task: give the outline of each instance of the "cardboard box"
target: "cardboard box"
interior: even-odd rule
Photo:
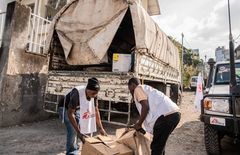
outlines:
[[[113,54],[113,58],[112,71],[115,72],[128,72],[131,68],[131,54],[121,54],[115,53]]]
[[[131,149],[124,145],[116,142],[111,139],[111,138],[104,136],[95,136],[97,137],[86,138],[86,141],[84,145],[83,146],[82,150],[81,155],[133,155],[133,151]]]
[[[150,155],[151,153],[150,145],[152,140],[152,135],[148,133],[147,133],[144,135],[140,133],[135,131],[135,130],[117,129],[116,134],[118,138],[119,136],[118,142],[123,144],[127,146],[133,150],[135,155]]]

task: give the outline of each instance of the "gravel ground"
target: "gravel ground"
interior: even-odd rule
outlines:
[[[41,154],[64,155],[66,135],[64,125],[57,119],[53,119],[45,121],[26,124],[4,128],[0,128],[0,154],[3,155],[25,154],[29,154],[33,155],[37,154]],[[166,155],[207,155],[204,144],[203,125],[199,120],[199,113],[195,112],[193,104],[194,98],[194,92],[184,92],[183,98],[183,102],[180,107],[181,109],[182,118],[178,126],[171,135],[167,143],[166,150]],[[223,155],[235,155],[240,154],[240,149],[239,145],[233,145],[231,138],[224,138],[222,148],[223,146]],[[104,126],[108,134],[113,137],[116,129],[122,127],[114,125],[104,124]]]

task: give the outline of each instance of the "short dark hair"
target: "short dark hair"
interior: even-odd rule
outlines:
[[[100,85],[98,79],[94,77],[88,79],[88,83],[86,87],[86,89],[97,91],[101,90],[100,89]]]
[[[134,77],[132,78],[128,81],[128,85],[134,84],[139,85],[140,84],[140,80],[137,78]]]

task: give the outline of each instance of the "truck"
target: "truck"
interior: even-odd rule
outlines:
[[[228,2],[229,16],[229,46],[230,60],[215,63],[213,59],[208,60],[208,64],[210,65],[210,69],[204,97],[201,104],[201,112],[200,119],[204,124],[204,136],[206,151],[210,154],[221,154],[221,141],[225,135],[232,137],[235,143],[239,142],[240,134],[239,130],[240,128],[240,60],[235,60],[234,55],[234,47],[232,35],[231,31],[230,12],[230,7]]]
[[[131,99],[127,84],[129,79],[133,77],[139,78],[143,84],[148,84],[170,96],[173,101],[180,104],[181,94],[181,74],[179,52],[175,45],[153,20],[150,16],[151,15],[160,13],[159,5],[157,0],[149,0],[149,3],[144,3],[148,9],[144,9],[143,1],[139,0],[77,0],[73,0],[61,9],[55,17],[50,28],[45,53],[48,58],[48,79],[45,92],[44,108],[46,111],[56,113],[58,100],[67,91],[78,85],[83,85],[87,83],[87,79],[91,77],[95,77],[100,81],[101,89],[98,95],[99,104],[101,113],[105,116],[103,121],[109,122],[115,124],[120,124],[127,125],[130,121],[132,108]],[[126,121],[114,120],[114,115],[118,118],[122,117],[121,115],[127,116]]]

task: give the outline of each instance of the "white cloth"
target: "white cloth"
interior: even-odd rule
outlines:
[[[203,98],[203,82],[202,84],[203,80],[200,72],[198,75],[197,83],[196,92],[194,104],[195,108],[196,111],[200,112],[201,110],[201,101]]]
[[[145,128],[147,132],[152,133],[154,125],[158,117],[159,117],[162,115],[164,115],[179,110],[179,107],[167,96],[162,93],[162,92],[147,85],[141,85],[145,93],[147,94],[149,106],[149,111],[146,118],[143,123]],[[137,101],[135,95],[134,97],[134,101],[135,99],[136,106],[139,112],[140,114],[141,112],[142,105],[138,102]]]
[[[94,100],[92,97],[90,101],[87,100],[85,91],[86,87],[87,86],[78,86],[80,87],[76,87],[79,92],[80,110],[80,122],[79,122],[81,133],[86,134],[90,134],[97,131],[96,126],[96,116],[95,109]]]

